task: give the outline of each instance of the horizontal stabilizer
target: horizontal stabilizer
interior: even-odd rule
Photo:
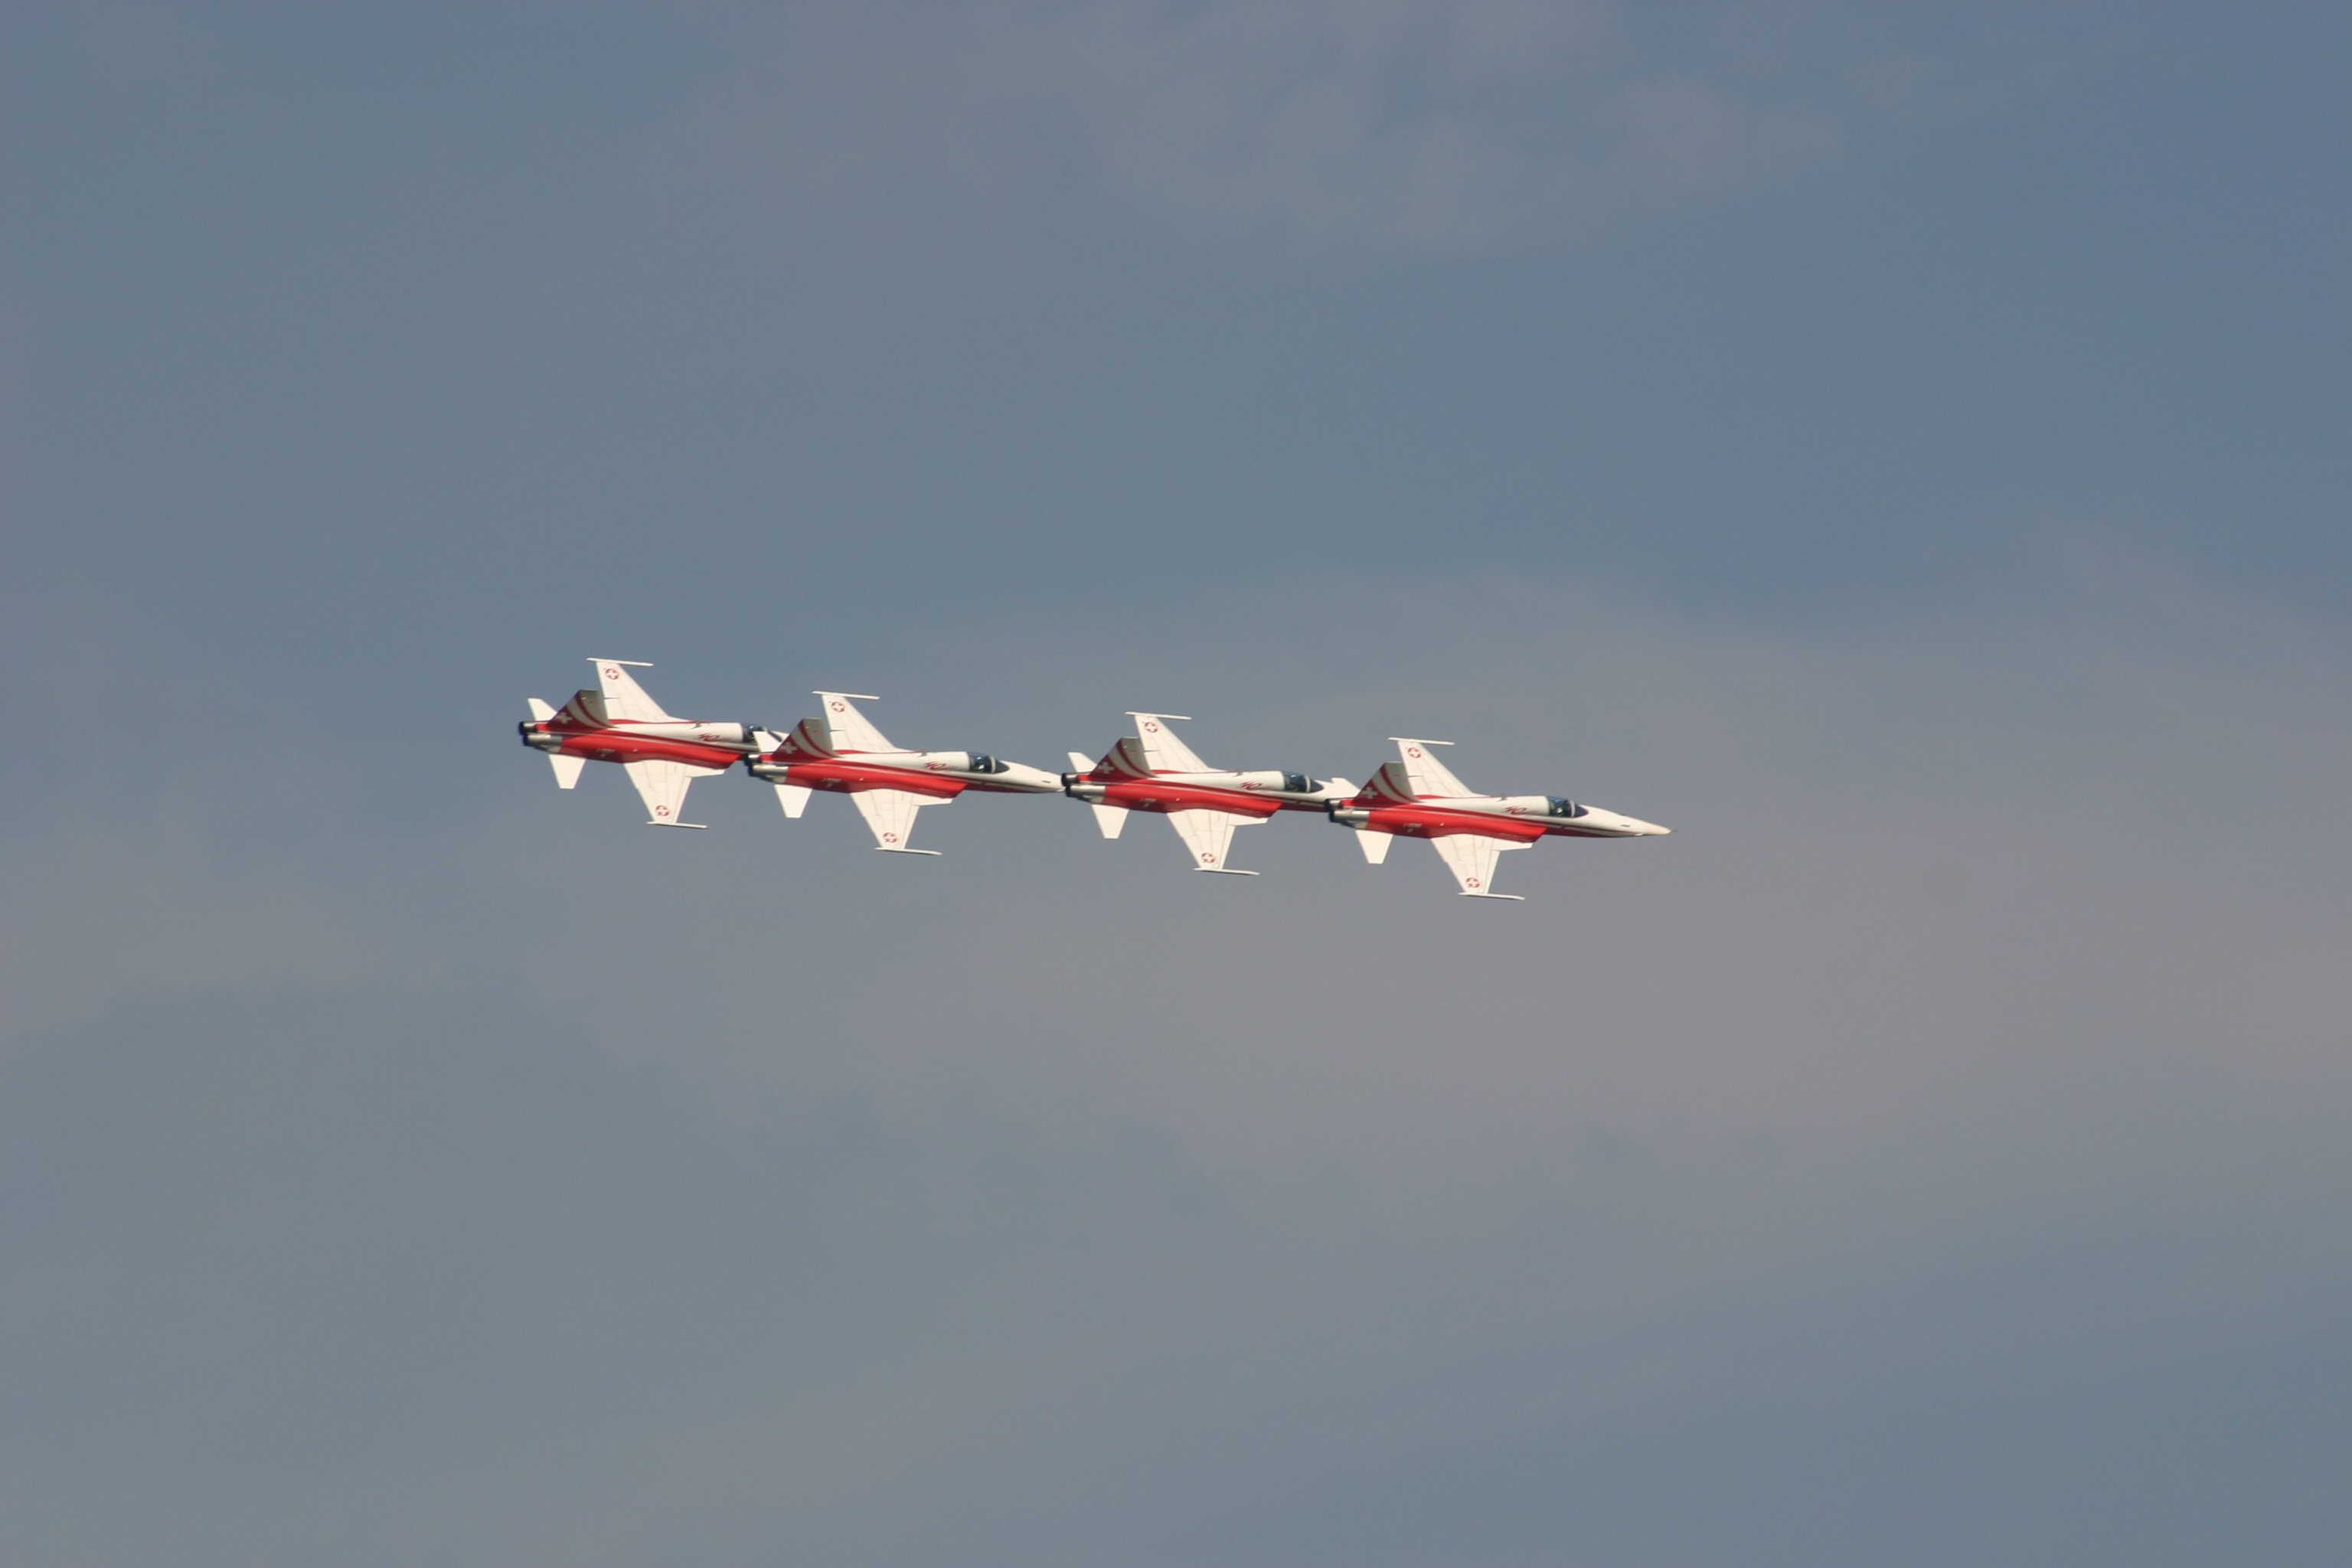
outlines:
[[[787,818],[797,819],[801,817],[814,792],[809,787],[777,783],[774,786],[780,805]]]
[[[1118,839],[1129,815],[1126,808],[1097,803],[1089,803],[1102,837],[1108,840]],[[1078,752],[1071,751],[1066,753],[1074,772],[1080,776],[1089,775],[1098,765]]]
[[[554,752],[547,752],[559,788],[569,790],[574,788],[584,766],[585,759]],[[544,724],[556,717],[557,710],[543,700],[530,698],[526,700],[532,722]]]
[[[1355,832],[1360,847],[1368,863],[1377,866],[1383,863],[1389,849],[1394,841],[1394,835],[1368,828],[1357,828]]]

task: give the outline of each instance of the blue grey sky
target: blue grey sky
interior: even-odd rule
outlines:
[[[0,1563],[1744,1564],[2340,1563],[2352,1550],[2352,978],[2347,457],[2352,20],[2334,6],[1066,1],[1055,4],[355,6],[24,5],[0,18],[0,649],[27,696],[0,779]],[[1547,847],[1504,862],[1516,907],[1465,902],[1414,845],[1378,869],[1307,818],[1236,839],[1257,880],[1190,878],[1156,822],[1106,845],[1070,802],[964,799],[924,821],[934,862],[877,856],[841,801],[790,824],[743,778],[697,786],[701,834],[651,834],[609,768],[564,795],[511,735],[525,697],[565,698],[595,655],[637,657],[677,711],[788,723],[814,685],[866,690],[893,739],[1052,764],[1108,744],[1131,707],[1180,710],[1209,762],[1365,776],[1396,732],[1446,736],[1473,786],[1571,794],[1675,827],[1664,841]]]

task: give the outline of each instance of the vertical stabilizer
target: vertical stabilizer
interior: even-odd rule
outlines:
[[[558,716],[567,724],[575,728],[604,728],[610,722],[603,696],[595,689],[583,689],[575,692]]]

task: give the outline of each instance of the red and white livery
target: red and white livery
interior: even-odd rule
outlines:
[[[761,731],[759,750],[745,763],[751,774],[773,784],[784,815],[798,819],[815,790],[848,794],[873,832],[879,850],[934,856],[940,851],[911,849],[907,843],[919,809],[950,801],[965,791],[1045,794],[1061,790],[1059,775],[972,752],[916,752],[894,747],[857,709],[855,702],[877,698],[820,690],[821,712],[781,736]]]
[[[1137,712],[1135,734],[1120,738],[1098,762],[1090,763],[1081,752],[1068,753],[1076,771],[1063,778],[1064,792],[1091,805],[1104,838],[1118,838],[1130,810],[1163,814],[1185,843],[1195,870],[1255,876],[1226,863],[1231,837],[1236,827],[1262,824],[1282,810],[1322,811],[1347,799],[1356,787],[1344,779],[1320,780],[1303,773],[1276,771],[1238,772],[1208,768],[1167,726],[1186,716]]]
[[[547,754],[560,788],[573,789],[586,761],[618,763],[628,775],[648,811],[648,826],[702,827],[681,820],[686,795],[693,778],[720,773],[754,748],[751,727],[739,722],[682,721],[664,711],[628,672],[629,668],[651,668],[638,660],[594,659],[601,689],[579,690],[560,711],[536,697],[527,700],[531,718],[517,726],[524,745]]]
[[[1501,851],[1527,848],[1548,835],[1597,839],[1666,836],[1668,828],[1556,795],[1475,795],[1434,757],[1432,748],[1452,743],[1395,737],[1401,759],[1385,763],[1352,800],[1329,807],[1331,820],[1354,828],[1368,862],[1381,864],[1396,836],[1424,838],[1432,843],[1466,896],[1517,900],[1520,896],[1493,892],[1494,868]]]

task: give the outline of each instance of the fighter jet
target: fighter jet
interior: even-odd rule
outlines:
[[[1059,775],[972,752],[910,752],[892,746],[854,704],[877,698],[822,690],[820,716],[802,721],[786,736],[761,731],[758,752],[745,761],[750,773],[774,784],[782,809],[788,817],[800,818],[814,790],[848,793],[873,833],[879,849],[898,853],[937,856],[940,851],[910,849],[907,842],[919,808],[952,800],[967,789],[1008,793],[1054,793],[1063,787]]]
[[[1063,776],[1064,792],[1091,805],[1104,838],[1118,838],[1130,810],[1164,814],[1187,846],[1195,870],[1255,876],[1227,865],[1227,850],[1235,827],[1263,824],[1282,809],[1319,811],[1348,799],[1356,787],[1344,779],[1320,780],[1300,773],[1230,771],[1211,769],[1166,727],[1186,716],[1137,712],[1136,734],[1120,738],[1099,761],[1091,763],[1080,752],[1068,753],[1075,771]]]
[[[1428,838],[1467,896],[1519,900],[1520,897],[1491,891],[1496,861],[1502,851],[1526,848],[1546,836],[1618,838],[1667,835],[1669,828],[1553,795],[1494,796],[1474,795],[1431,753],[1431,748],[1453,743],[1395,737],[1402,760],[1384,763],[1358,795],[1328,810],[1332,821],[1355,828],[1367,861],[1380,865],[1396,836]]]
[[[645,804],[649,825],[700,828],[680,819],[686,795],[693,778],[719,773],[755,749],[752,727],[740,723],[679,720],[665,711],[627,671],[631,668],[651,668],[638,660],[594,659],[602,690],[583,689],[559,711],[537,698],[528,700],[531,719],[518,725],[523,744],[547,754],[560,788],[573,789],[586,761],[620,763]]]

